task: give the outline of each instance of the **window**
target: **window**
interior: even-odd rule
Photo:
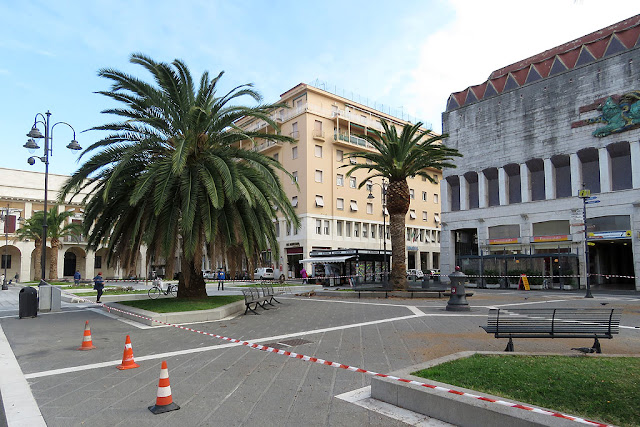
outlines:
[[[336,225],[337,227],[337,234],[338,236],[342,236],[343,232],[343,221],[337,221]]]
[[[346,227],[345,231],[346,237],[351,237],[351,222],[346,222]]]
[[[94,268],[98,269],[102,268],[102,256],[96,255],[95,258],[94,264]]]
[[[323,181],[323,171],[321,170],[316,170],[315,173],[315,182],[322,183]]]
[[[374,239],[376,238],[376,228],[377,228],[375,224],[372,224],[370,228],[371,234],[371,238]]]
[[[294,228],[293,230],[293,234],[296,235],[298,235],[298,232],[299,228]]]
[[[276,237],[280,237],[280,223],[276,221],[275,224],[275,229]]]
[[[322,121],[316,120],[315,119],[314,126],[314,132],[315,132],[314,136],[320,136],[322,135],[323,125]]]
[[[330,222],[329,220],[325,220],[324,223],[324,233],[325,235],[329,235],[330,233]]]
[[[291,202],[293,207],[297,207],[298,205],[298,198],[297,196],[293,196],[292,198],[292,202]]]
[[[298,173],[297,171],[293,171],[292,174],[292,181],[293,183],[297,183],[298,181]]]
[[[350,188],[354,188],[354,190],[357,186],[356,184],[356,177],[350,177]]]
[[[354,237],[359,237],[360,229],[360,223],[356,222],[355,224],[354,222]]]
[[[292,131],[290,135],[292,138],[297,139],[299,138],[298,125],[297,121],[292,124]]]
[[[11,255],[9,254],[2,254],[1,261],[1,266],[0,268],[5,269],[10,269],[11,267]],[[8,280],[8,277],[5,279]]]
[[[437,184],[439,182],[438,177],[438,175],[436,174],[434,174],[433,177],[435,183]]]
[[[337,174],[336,177],[336,185],[339,186],[344,186],[344,175],[342,174]]]
[[[318,145],[315,145],[315,157],[322,158],[322,146]]]
[[[435,213],[433,214],[435,222],[438,223],[440,222],[440,218],[438,213]]]
[[[315,198],[315,203],[317,207],[324,207],[324,205],[323,196],[319,195],[316,195]]]
[[[290,236],[291,234],[291,224],[290,222],[286,222],[285,224],[286,232],[285,230],[286,236]]]
[[[322,221],[318,219],[317,221],[316,219],[316,234],[320,235],[322,231]]]
[[[410,189],[410,199],[413,199],[411,200],[415,199],[415,191],[412,189]]]
[[[438,194],[434,194],[433,201],[436,205],[438,202]]]
[[[384,234],[382,233],[384,233],[383,229],[384,231],[383,225],[379,225],[378,227],[379,231],[379,233],[378,233],[380,237],[380,238],[384,238]]]
[[[336,150],[336,161],[339,162],[343,162],[344,157],[344,153],[343,150]]]
[[[353,200],[351,200],[350,203],[350,210],[354,212],[358,211],[357,201]]]
[[[338,198],[336,202],[336,208],[339,210],[344,210],[344,199],[342,198]]]
[[[363,223],[362,226],[362,237],[364,238],[368,238],[368,225],[367,223]]]
[[[422,214],[422,219],[423,221],[427,221],[428,219],[428,215],[427,211],[423,211]]]
[[[427,179],[425,176],[424,176],[422,176],[422,181],[425,181],[426,183]]]
[[[371,203],[367,203],[366,209],[366,213],[369,214],[373,214],[373,204]]]
[[[415,220],[416,218],[416,214],[415,210],[411,209],[409,212],[410,219]]]
[[[428,192],[424,191],[422,193],[422,201],[427,201],[427,193]]]
[[[276,161],[280,160],[279,159],[279,155],[280,154],[276,153],[273,155],[273,159]]]
[[[298,147],[292,147],[292,159],[297,159],[298,157]]]

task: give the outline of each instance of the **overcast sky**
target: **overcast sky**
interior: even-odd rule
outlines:
[[[539,0],[535,2],[462,0],[435,0],[386,2],[357,0],[312,2],[300,1],[168,1],[104,0],[55,2],[0,0],[0,140],[2,149],[0,167],[44,171],[44,164],[27,165],[28,151],[22,147],[36,114],[51,110],[53,122],[64,121],[76,128],[78,142],[86,148],[100,136],[97,132],[79,133],[89,128],[112,120],[100,111],[112,104],[94,91],[108,89],[108,80],[97,78],[97,70],[107,67],[123,70],[147,79],[143,70],[128,63],[131,52],[141,52],[161,61],[184,60],[198,79],[205,69],[215,74],[224,69],[223,90],[251,81],[268,102],[278,101],[280,94],[301,82],[320,84],[349,98],[430,124],[433,130],[441,131],[441,115],[450,93],[484,82],[492,71],[640,13],[640,0]],[[50,173],[70,174],[78,167],[77,157],[64,148],[74,135],[63,125],[55,127]]]

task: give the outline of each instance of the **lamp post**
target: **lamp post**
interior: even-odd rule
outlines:
[[[4,264],[4,273],[2,286],[2,290],[8,290],[7,278],[8,248],[8,230],[7,223],[9,212],[9,205],[7,205],[5,213],[3,217],[5,236]]]
[[[588,236],[586,216],[586,209],[587,201],[591,198],[590,194],[590,190],[584,189],[579,191],[579,196],[583,201],[583,215],[584,237],[585,268],[586,278],[586,293],[585,298],[594,298],[591,292],[590,281],[589,253],[588,242]]]
[[[369,195],[366,197],[369,199],[374,199],[375,197],[372,192],[373,185],[377,185],[381,187],[382,201],[383,225],[383,232],[382,236],[383,242],[383,255],[384,259],[383,264],[383,286],[386,290],[388,287],[388,264],[387,260],[386,239],[386,200],[387,184],[386,180],[382,179],[382,184],[376,183],[372,183],[369,189]]]
[[[34,119],[34,123],[31,130],[26,134],[29,138],[23,147],[28,149],[31,153],[40,148],[35,141],[37,139],[44,139],[44,157],[35,156],[29,157],[28,162],[30,165],[34,165],[37,159],[45,164],[44,202],[43,223],[42,237],[43,247],[41,260],[42,274],[41,283],[45,280],[46,274],[46,263],[47,222],[48,183],[49,156],[52,154],[53,131],[56,125],[62,124],[66,125],[73,130],[73,138],[66,148],[73,150],[81,150],[82,148],[76,140],[75,130],[68,122],[59,122],[52,124],[50,118],[51,114],[48,110],[45,114],[37,113]],[[44,136],[37,127],[38,124],[43,124],[45,128]]]

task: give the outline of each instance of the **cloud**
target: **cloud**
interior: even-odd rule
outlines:
[[[444,110],[449,95],[485,81],[492,71],[529,57],[630,17],[640,11],[637,1],[610,0],[605,8],[600,1],[543,0],[522,4],[508,0],[495,0],[489,3],[472,0],[451,0],[450,3],[455,10],[455,18],[445,27],[425,39],[420,48],[420,60],[418,66],[411,70],[412,82],[407,87],[407,105],[420,116],[433,123],[435,131],[439,131],[441,127],[441,114]]]

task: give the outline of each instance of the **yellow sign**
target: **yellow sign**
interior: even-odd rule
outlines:
[[[590,197],[590,190],[579,190],[579,197],[582,198],[586,198]]]
[[[523,286],[525,290],[529,291],[530,289],[529,283],[526,274],[521,274],[520,281],[520,282],[518,287],[519,289],[521,284]]]
[[[502,238],[500,239],[489,239],[489,244],[492,245],[514,244],[518,243],[519,238]]]
[[[548,236],[534,236],[533,238],[533,242],[548,242],[563,241],[567,241],[568,239],[568,235],[550,235]]]

